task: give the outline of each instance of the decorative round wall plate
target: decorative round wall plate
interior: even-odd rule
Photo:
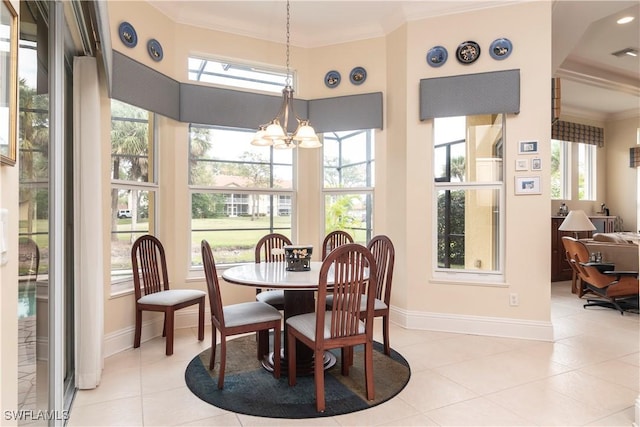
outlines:
[[[330,88],[334,88],[338,86],[340,84],[341,80],[341,76],[339,72],[334,70],[333,70],[326,73],[324,80],[325,85]]]
[[[464,64],[470,64],[476,61],[480,55],[480,47],[477,42],[470,41],[466,41],[459,45],[456,51],[456,57],[458,61]]]
[[[147,44],[147,49],[150,56],[154,61],[161,61],[163,58],[163,52],[161,44],[155,39],[150,39]]]
[[[448,53],[446,49],[442,46],[434,46],[428,51],[426,56],[426,60],[429,65],[433,67],[439,67],[443,65],[447,61],[448,57]]]
[[[500,38],[495,40],[491,44],[489,53],[491,57],[497,60],[502,60],[508,57],[511,53],[513,48],[510,40],[505,38]]]
[[[120,39],[125,46],[132,48],[136,46],[138,39],[137,34],[133,26],[129,23],[125,21],[120,24],[118,28],[118,34]]]
[[[366,70],[362,67],[356,67],[351,70],[350,75],[350,79],[351,83],[355,85],[359,85],[363,83],[366,79],[367,75]]]

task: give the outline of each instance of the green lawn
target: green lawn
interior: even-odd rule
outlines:
[[[270,217],[260,217],[253,220],[249,217],[223,217],[219,218],[193,219],[191,225],[191,253],[192,263],[196,265],[201,264],[200,244],[203,239],[207,240],[211,246],[217,263],[223,264],[227,263],[250,262],[254,259],[253,249],[256,243],[261,237],[270,232]],[[130,250],[133,240],[148,231],[148,220],[137,221],[133,228],[131,219],[117,219],[117,243],[112,241],[111,248],[112,268],[130,269]],[[281,216],[273,218],[273,228],[291,239],[291,216]],[[38,245],[48,255],[49,234],[32,236]],[[33,230],[46,231],[48,226],[48,220],[38,220],[33,222]],[[357,230],[353,233],[356,242],[366,243],[366,234],[364,230]],[[40,272],[47,268],[47,259],[41,259]],[[21,222],[20,233],[27,233],[26,225]],[[317,247],[320,242],[292,242],[296,243],[309,243]]]
[[[247,217],[237,217],[233,218],[194,219],[191,226],[192,230],[193,241],[199,245],[202,239],[207,239],[214,250],[217,248],[252,248],[261,237],[270,232],[270,219],[266,217],[260,217],[254,220]],[[275,231],[283,234],[290,238],[291,217],[274,217],[273,226]]]

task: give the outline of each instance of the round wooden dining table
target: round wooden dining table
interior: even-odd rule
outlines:
[[[286,321],[289,317],[315,311],[315,291],[317,290],[320,270],[322,263],[311,261],[309,271],[286,271],[287,262],[269,262],[238,265],[225,270],[222,274],[222,278],[229,283],[251,287],[284,290],[284,343],[281,352],[281,364],[283,373],[286,374],[287,364],[287,326]],[[296,357],[297,375],[313,375],[313,351],[299,341],[296,346]],[[325,352],[324,359],[324,366],[327,370],[336,363],[336,358],[331,352]],[[263,366],[269,370],[273,370],[273,353],[269,353],[262,362]],[[332,279],[333,275],[329,273],[328,277]]]

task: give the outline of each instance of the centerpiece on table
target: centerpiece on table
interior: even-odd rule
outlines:
[[[309,271],[313,247],[312,245],[284,245],[285,257],[287,262],[286,271]]]

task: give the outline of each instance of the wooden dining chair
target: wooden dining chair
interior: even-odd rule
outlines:
[[[327,234],[324,239],[322,245],[322,260],[326,259],[327,255],[333,250],[338,247],[345,244],[354,242],[353,238],[350,234],[345,231],[340,230],[336,230]]]
[[[256,244],[254,253],[255,263],[268,262],[286,262],[284,250],[284,246],[293,244],[288,237],[278,233],[272,233],[262,237]],[[261,302],[267,303],[279,310],[284,310],[284,290],[262,289],[258,288],[256,291],[256,299]]]
[[[215,367],[215,357],[217,345],[217,330],[221,333],[220,352],[220,366],[218,376],[218,389],[223,389],[226,360],[226,337],[234,335],[263,331],[267,333],[272,329],[274,334],[274,367],[273,374],[275,378],[279,378],[281,369],[280,352],[275,350],[280,348],[281,334],[281,315],[279,311],[266,303],[255,301],[224,306],[222,302],[218,276],[210,245],[206,240],[202,240],[201,245],[203,262],[209,297],[211,313],[212,333],[211,355],[209,366],[209,371]]]
[[[391,356],[390,348],[389,329],[390,329],[389,312],[391,291],[395,258],[395,251],[393,243],[387,235],[379,235],[372,238],[367,247],[371,252],[376,262],[377,270],[377,281],[375,289],[374,317],[383,317],[383,333],[384,351],[386,355]],[[327,308],[330,309],[333,304],[333,295],[327,295]],[[363,299],[361,309],[363,317],[366,309],[365,301]]]
[[[201,342],[204,338],[204,306],[206,293],[204,291],[189,289],[170,289],[165,252],[161,243],[156,237],[149,235],[143,235],[136,240],[132,246],[131,253],[134,284],[136,320],[134,342],[134,348],[139,348],[141,339],[142,311],[164,312],[163,337],[166,337],[166,356],[173,355],[174,327],[174,315],[175,311],[195,304],[199,304],[198,338]]]
[[[371,252],[376,262],[377,270],[377,277],[374,306],[374,317],[383,317],[383,333],[384,351],[386,355],[391,356],[390,348],[389,331],[390,327],[389,318],[389,312],[392,283],[395,258],[395,248],[390,238],[385,235],[379,235],[372,238],[367,247]],[[363,306],[363,314],[365,307]]]
[[[352,243],[340,246],[331,252],[323,262],[319,276],[317,306],[316,312],[292,316],[287,319],[287,337],[289,386],[294,386],[296,382],[296,340],[314,350],[314,375],[317,412],[323,412],[326,406],[324,392],[324,351],[341,347],[342,361],[342,375],[348,375],[350,362],[353,356],[353,346],[364,344],[364,360],[366,396],[368,400],[374,400],[373,363],[373,314],[375,294],[374,286],[377,282],[376,262],[370,251],[362,245]],[[328,294],[332,294],[334,303],[330,310],[326,310],[325,303]],[[366,308],[364,316],[361,315],[361,304],[364,299]]]

